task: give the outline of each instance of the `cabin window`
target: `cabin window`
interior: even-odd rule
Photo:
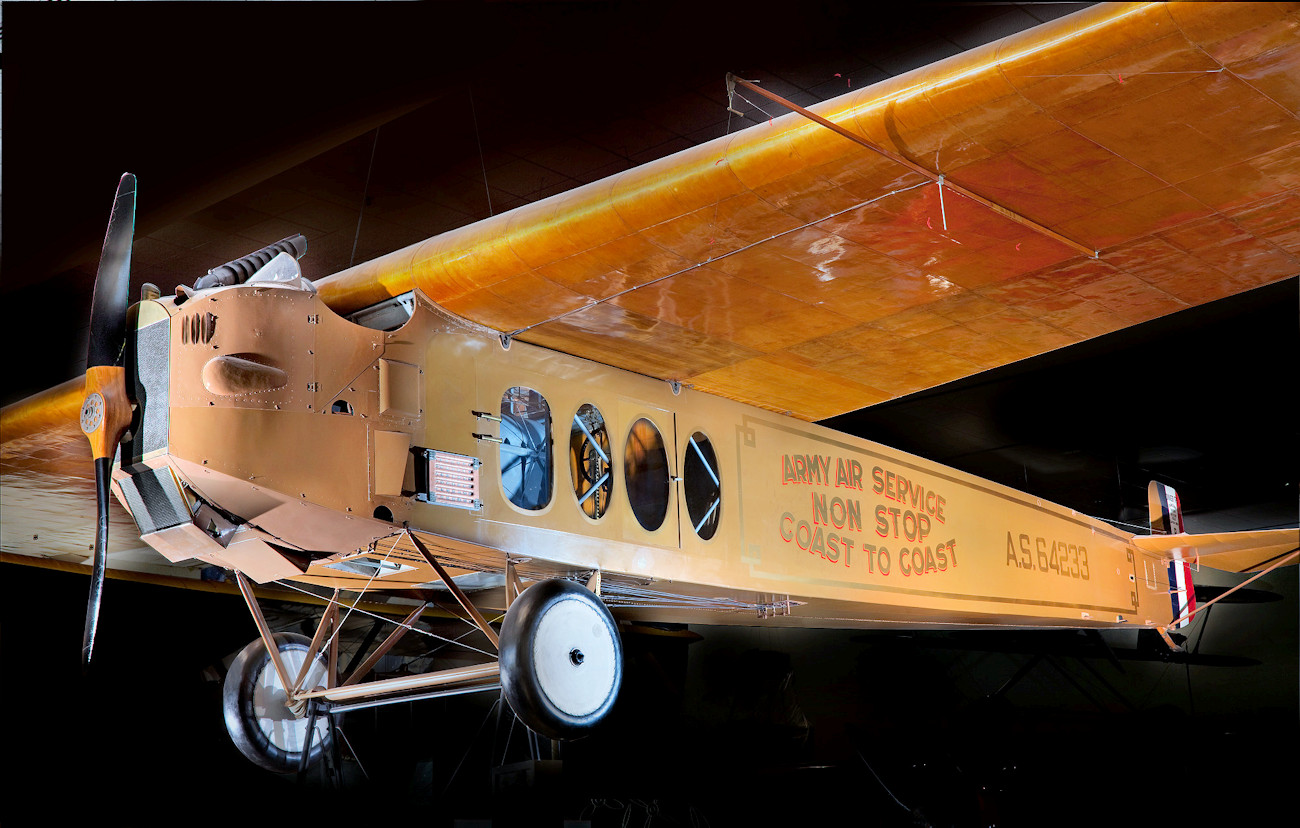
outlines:
[[[642,527],[649,531],[657,530],[662,524],[667,512],[669,492],[669,477],[668,458],[660,432],[650,420],[641,418],[634,423],[627,438],[624,461],[625,486],[633,513]]]
[[[716,454],[709,439],[701,432],[695,432],[689,437],[682,466],[683,488],[688,514],[695,533],[703,540],[711,539],[717,531],[719,521],[721,497],[721,485]]]
[[[607,512],[612,492],[612,469],[609,440],[605,422],[599,410],[590,404],[583,404],[573,418],[570,437],[569,463],[574,491],[579,506],[587,517],[598,520]]]
[[[503,489],[509,500],[518,507],[529,510],[540,510],[550,503],[552,487],[551,439],[551,420],[549,406],[544,397],[534,390],[526,387],[512,387],[503,395],[501,404],[500,449],[499,454]]]

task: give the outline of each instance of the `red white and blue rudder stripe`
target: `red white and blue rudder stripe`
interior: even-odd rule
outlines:
[[[1150,481],[1148,495],[1152,534],[1182,534],[1184,529],[1179,498],[1174,489],[1156,481]],[[1181,558],[1181,554],[1175,549],[1175,559],[1168,563],[1168,576],[1173,616],[1174,620],[1183,619],[1177,624],[1181,628],[1190,624],[1190,615],[1195,612],[1196,603],[1190,562]]]

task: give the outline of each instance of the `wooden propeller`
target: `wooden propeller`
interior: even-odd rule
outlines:
[[[127,173],[120,178],[94,285],[84,398],[79,423],[90,442],[95,468],[97,500],[97,528],[82,650],[83,666],[90,665],[105,575],[109,517],[109,488],[112,462],[118,446],[132,419],[131,403],[128,395],[123,357],[126,343],[126,317],[129,299],[130,261],[135,219],[136,181],[134,175]]]

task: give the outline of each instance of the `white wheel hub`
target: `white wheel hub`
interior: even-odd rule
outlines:
[[[309,723],[306,717],[295,717],[288,707],[289,699],[272,662],[268,659],[256,680],[253,693],[253,712],[258,727],[272,745],[288,753],[297,753],[304,750]],[[280,656],[287,674],[295,679],[305,661],[306,651],[296,648],[281,648]],[[324,683],[326,667],[323,660],[318,658],[303,683],[304,688],[313,688]],[[321,745],[328,734],[328,719],[318,716],[312,740],[313,745]]]
[[[554,705],[564,714],[575,717],[584,717],[598,710],[609,699],[618,671],[615,642],[604,617],[596,608],[581,600],[570,599],[558,602],[547,610],[538,623],[533,643],[532,655],[540,688]]]

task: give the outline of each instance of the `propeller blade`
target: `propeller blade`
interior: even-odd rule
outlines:
[[[134,174],[126,173],[120,179],[103,246],[93,292],[87,367],[119,364],[126,333],[126,314],[129,302],[130,262],[135,218],[136,180]]]
[[[83,667],[88,666],[92,655],[105,575],[109,516],[109,491],[113,458],[133,415],[126,385],[125,369],[121,364],[125,344],[130,281],[130,262],[135,219],[136,179],[128,172],[120,179],[95,281],[92,304],[84,402],[79,424],[89,440],[95,465],[97,501],[97,525],[93,564],[82,650]]]
[[[109,518],[108,508],[111,465],[111,458],[99,458],[95,461],[97,506],[97,526],[92,573],[87,605],[87,609],[82,646],[82,660],[83,668],[90,664],[92,656],[105,576]]]

